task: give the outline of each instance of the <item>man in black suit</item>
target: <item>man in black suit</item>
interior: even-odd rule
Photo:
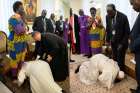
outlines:
[[[64,25],[63,16],[60,16],[60,18],[57,22],[56,20],[56,30],[59,36],[62,37],[63,35],[64,29]]]
[[[130,35],[131,42],[130,43],[130,48],[131,52],[135,54],[136,67],[135,68],[136,75],[137,85],[138,85],[136,90],[132,90],[131,88],[132,93],[140,93],[140,14],[139,14],[134,25]],[[130,1],[132,5],[134,10],[139,13],[140,11],[140,0],[130,0]]]
[[[43,10],[41,14],[41,16],[35,18],[35,19],[33,23],[33,28],[32,26],[33,31],[40,31],[38,32],[43,33],[47,32],[47,27],[46,23],[47,19],[46,17],[47,11],[45,10]]]
[[[47,19],[46,17],[47,11],[45,10],[43,10],[41,14],[41,16],[35,18],[32,29],[34,30],[32,31],[39,31],[41,33],[46,33],[47,31],[47,27],[46,23]],[[41,55],[41,51],[42,52],[40,47],[41,43],[38,41],[36,41],[35,50],[34,55],[36,59],[37,55]]]
[[[127,17],[127,16],[120,12],[116,10],[115,5],[113,4],[109,4],[108,6],[107,4],[107,9],[106,24],[106,28],[107,34],[106,39],[107,43],[110,43],[112,48],[113,54],[113,59],[118,62],[118,64],[120,68],[123,71],[124,70],[125,58],[126,51],[128,47],[128,39],[130,31],[129,23]]]
[[[53,12],[50,17],[51,18],[47,20],[47,31],[51,33],[56,33],[56,28],[55,15]]]

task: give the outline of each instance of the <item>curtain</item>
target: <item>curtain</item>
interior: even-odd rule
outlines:
[[[14,15],[13,10],[13,3],[16,1],[18,0],[5,0],[0,0],[0,30],[4,31],[7,35],[9,35],[8,24],[8,20],[13,13]],[[19,0],[17,1],[21,1]]]

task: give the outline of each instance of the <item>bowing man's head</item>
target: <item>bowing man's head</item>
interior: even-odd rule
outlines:
[[[35,32],[32,32],[32,36],[35,41],[41,41],[41,33],[37,31],[33,31]]]

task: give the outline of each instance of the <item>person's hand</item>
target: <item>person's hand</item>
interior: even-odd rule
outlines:
[[[52,56],[51,55],[47,55],[47,61],[50,62],[52,61]]]
[[[120,44],[117,49],[119,52],[121,50],[123,46]]]
[[[22,85],[18,80],[16,80],[12,81],[13,84],[19,87]]]
[[[131,40],[129,38],[128,41],[129,45],[131,42]]]

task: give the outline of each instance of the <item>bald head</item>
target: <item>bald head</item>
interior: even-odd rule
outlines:
[[[41,41],[41,33],[37,31],[36,31],[32,33],[32,36],[35,41]]]

